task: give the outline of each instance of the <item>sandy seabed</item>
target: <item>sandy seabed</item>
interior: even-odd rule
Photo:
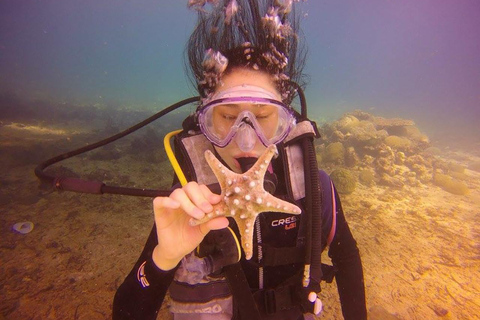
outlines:
[[[116,290],[135,262],[152,227],[151,199],[109,195],[98,196],[68,192],[50,192],[39,188],[33,170],[39,161],[93,141],[91,136],[83,137],[80,130],[40,129],[23,125],[0,126],[0,164],[2,168],[0,176],[0,319],[111,319],[112,301]],[[378,186],[366,187],[359,184],[353,194],[342,196],[345,214],[359,247],[364,267],[367,301],[370,319],[480,319],[480,172],[466,170],[469,193],[463,196],[451,194],[432,184],[398,189]],[[109,161],[81,155],[62,164],[62,169],[70,169],[83,177],[95,174],[97,178],[111,184],[157,188],[166,188],[171,182],[171,168],[161,155],[156,162],[144,162],[134,155],[128,155]],[[342,319],[335,284],[324,284],[321,296],[325,308],[319,319]],[[473,152],[449,152],[442,156],[460,162],[480,159]],[[14,224],[23,221],[34,222],[34,230],[26,235],[11,230]],[[163,307],[158,319],[169,319],[168,311]]]

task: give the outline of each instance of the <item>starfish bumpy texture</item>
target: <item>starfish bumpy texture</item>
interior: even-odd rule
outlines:
[[[264,189],[264,176],[272,158],[277,152],[276,145],[271,145],[266,150],[249,170],[242,174],[238,174],[225,167],[208,149],[205,153],[205,157],[208,163],[218,180],[221,188],[221,195],[224,200],[215,205],[213,211],[209,213],[203,218],[198,220],[192,218],[190,222],[193,225],[198,225],[219,216],[233,217],[236,222],[239,229],[242,240],[242,246],[245,252],[246,259],[251,259],[253,252],[253,233],[256,217],[263,212],[278,212],[294,214],[301,214],[300,208],[295,205],[275,197]]]

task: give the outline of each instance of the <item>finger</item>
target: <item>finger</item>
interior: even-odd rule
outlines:
[[[171,209],[177,209],[180,207],[180,203],[177,201],[169,197],[156,197],[153,202],[154,211],[159,211],[166,208]]]
[[[201,219],[204,217],[205,213],[194,204],[183,188],[182,189],[178,189],[174,190],[170,196],[170,198],[171,198],[179,203],[182,210],[190,216],[196,219]]]
[[[205,213],[212,212],[213,208],[209,200],[209,195],[205,189],[209,190],[206,186],[197,184],[196,182],[190,182],[184,186],[184,189],[187,194],[192,202],[196,206],[200,209]]]
[[[222,196],[211,192],[211,190],[205,185],[200,185],[200,188],[205,198],[208,199],[209,203],[212,204],[216,204],[220,202],[222,198]],[[212,210],[208,211],[209,212]]]
[[[214,230],[222,229],[228,227],[229,223],[228,219],[225,217],[219,217],[208,221],[198,226],[201,233],[205,236],[209,231]]]

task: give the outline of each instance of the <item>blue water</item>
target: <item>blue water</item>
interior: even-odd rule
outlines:
[[[480,113],[480,3],[476,0],[419,0],[358,2],[354,0],[334,1],[308,1],[297,4],[305,18],[302,23],[309,50],[309,57],[306,70],[311,80],[306,91],[312,117],[321,120],[335,119],[344,112],[358,108],[383,116],[396,116],[415,120],[421,129],[435,137],[465,138],[476,141],[480,135],[477,123]],[[196,94],[184,73],[183,51],[185,43],[194,25],[195,13],[186,8],[186,1],[174,0],[87,0],[83,1],[63,0],[1,0],[0,5],[0,93],[9,92],[26,99],[37,99],[81,105],[104,105],[120,108],[127,107],[137,109],[158,110],[174,101]]]

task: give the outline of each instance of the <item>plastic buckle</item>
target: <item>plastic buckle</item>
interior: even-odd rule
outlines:
[[[276,305],[275,290],[272,289],[268,289],[264,291],[264,300],[265,310],[266,314],[271,315],[276,313]]]

